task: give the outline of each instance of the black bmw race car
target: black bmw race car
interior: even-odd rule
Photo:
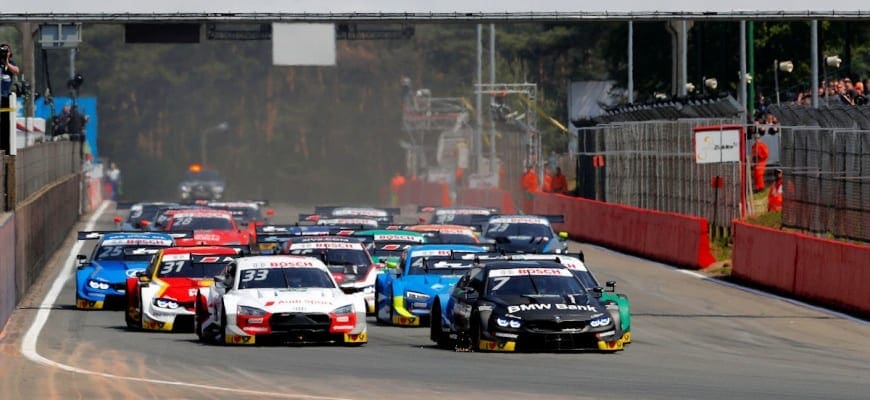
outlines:
[[[525,261],[492,260],[472,268],[459,281],[449,296],[445,295],[434,302],[431,311],[430,338],[440,346],[447,347],[454,345],[459,349],[486,351],[519,351],[594,350],[610,352],[622,350],[624,345],[610,310],[600,303],[594,292],[590,293],[568,268],[555,261]]]
[[[199,200],[217,201],[223,197],[226,182],[220,172],[214,169],[207,169],[197,164],[190,166],[183,179],[179,184],[179,194],[182,202],[189,203]]]

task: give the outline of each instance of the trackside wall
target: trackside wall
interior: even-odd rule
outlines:
[[[533,209],[535,214],[554,214],[565,215],[565,224],[554,224],[554,229],[565,231],[574,238],[643,256],[652,259],[692,268],[705,268],[715,261],[709,248],[708,224],[705,218],[638,208],[557,194],[538,193],[534,195]]]
[[[739,221],[734,221],[734,243],[732,256],[734,277],[804,299],[867,316],[870,314],[870,247],[817,238],[798,233],[785,232],[752,225]]]
[[[15,268],[15,215],[12,213],[6,213],[0,212],[0,331],[2,331],[8,318],[14,310],[16,305]]]
[[[45,263],[63,242],[70,230],[78,220],[79,214],[81,174],[73,174],[43,189],[43,191],[30,197],[26,202],[19,204],[15,211],[15,283],[16,303],[24,295],[42,271]]]

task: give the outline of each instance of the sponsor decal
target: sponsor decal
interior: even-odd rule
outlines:
[[[184,254],[167,254],[163,255],[162,260],[162,261],[166,262],[167,261],[178,261],[189,260],[191,256],[188,252]]]
[[[152,321],[154,320],[143,319],[142,324],[142,328],[146,330],[167,331],[171,331],[174,325],[170,322]]]
[[[496,217],[490,219],[489,223],[493,224],[498,223],[505,223],[512,224],[510,223],[530,224],[549,225],[549,221],[545,218],[533,217]]]
[[[422,236],[407,235],[393,234],[377,234],[373,236],[373,241],[396,241],[413,242],[422,243],[424,239]]]
[[[101,246],[121,246],[128,245],[132,246],[137,245],[164,246],[172,246],[172,240],[160,239],[128,238],[126,239],[108,239],[103,241]]]
[[[285,300],[269,301],[265,303],[266,308],[267,307],[278,304],[295,304],[318,305],[330,305],[334,303],[328,300],[306,299],[288,299],[290,300]]]
[[[216,234],[204,233],[196,233],[195,231],[194,236],[194,240],[197,241],[213,242],[217,242],[221,241],[221,236]]]
[[[303,260],[274,260],[264,264],[269,267],[277,268],[300,267],[317,267],[317,265],[311,261]]]
[[[508,341],[502,342],[486,340],[481,339],[479,342],[479,350],[488,351],[515,351],[516,341]]]
[[[344,334],[344,342],[347,343],[367,343],[367,332],[364,331],[358,334]]]
[[[494,269],[489,272],[489,278],[498,277],[503,277],[524,276],[528,275],[537,276],[562,276],[569,277],[573,276],[569,270],[560,268],[537,268],[532,267],[528,268],[518,268],[498,269]]]
[[[425,257],[436,256],[451,256],[451,250],[419,250],[411,253],[411,258]]]
[[[363,248],[361,243],[330,242],[318,242],[314,243],[298,243],[290,245],[290,250],[305,249],[345,249],[360,250]]]
[[[125,271],[125,275],[128,277],[135,277],[138,272],[144,271],[144,269],[128,269]]]
[[[400,316],[394,316],[392,320],[393,324],[399,325],[414,326],[420,326],[420,318],[416,317]]]
[[[539,304],[534,303],[530,304],[511,305],[507,307],[508,313],[512,313],[524,311],[567,310],[597,312],[597,308],[589,305],[565,304]]]
[[[616,351],[624,349],[624,343],[621,338],[616,340],[610,341],[603,341],[599,340],[597,344],[598,344],[598,349],[602,351]]]
[[[225,336],[225,344],[255,344],[255,336],[246,336],[227,333]]]
[[[77,299],[76,304],[77,308],[82,309],[102,309],[104,302],[102,301],[91,301],[83,299]]]

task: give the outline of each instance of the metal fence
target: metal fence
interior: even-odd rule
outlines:
[[[82,143],[77,141],[59,141],[42,143],[20,149],[15,159],[15,187],[16,202],[21,203],[47,186],[61,180],[69,175],[81,172],[82,162]]]
[[[784,126],[782,132],[781,162],[784,172],[783,208],[782,223],[784,227],[806,230],[817,234],[870,242],[870,129],[870,107],[825,107],[817,109],[795,106],[777,108],[774,113],[785,124],[809,125],[814,127]]]
[[[728,227],[732,219],[740,217],[741,203],[741,169],[739,163],[696,164],[694,158],[694,140],[693,129],[698,126],[725,125],[740,124],[737,118],[715,118],[711,119],[683,119],[675,121],[659,121],[615,123],[580,129],[581,146],[578,150],[581,156],[605,156],[594,164],[594,197],[600,200],[643,208],[706,217],[712,224],[722,227]],[[715,176],[723,177],[723,187],[717,191],[711,185],[711,181]],[[578,175],[590,176],[589,171],[578,171]]]

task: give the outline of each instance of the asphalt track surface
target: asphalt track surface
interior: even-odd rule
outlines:
[[[571,399],[594,398],[627,399],[748,399],[870,399],[870,325],[863,321],[715,281],[671,267],[584,244],[571,243],[571,251],[583,249],[589,264],[603,280],[617,280],[617,289],[632,298],[633,342],[624,352],[609,355],[591,352],[510,354],[457,352],[435,348],[428,339],[428,329],[379,326],[369,319],[369,344],[359,348],[316,346],[229,347],[199,344],[193,334],[137,332],[125,330],[122,311],[81,311],[74,309],[74,282],[67,261],[76,242],[72,233],[63,249],[53,256],[46,272],[23,301],[0,336],[0,399],[99,398],[175,398],[426,399],[465,397],[480,399]],[[114,212],[110,207],[96,222],[95,228],[110,228]],[[277,215],[289,218],[306,209],[279,206]],[[39,317],[46,321],[38,336],[27,331]],[[59,292],[55,303],[43,303],[54,282]],[[91,245],[85,245],[81,253],[86,254]]]

